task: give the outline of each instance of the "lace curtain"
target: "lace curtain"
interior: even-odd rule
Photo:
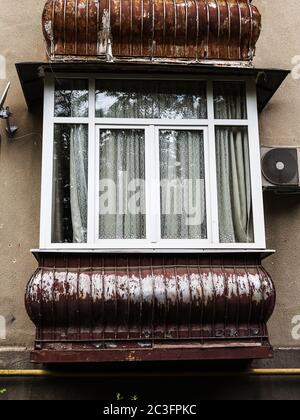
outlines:
[[[225,243],[249,243],[254,242],[251,183],[248,128],[243,126],[237,127],[220,126],[216,128],[216,147],[217,169],[220,242]],[[214,83],[214,93],[215,115],[216,119],[243,119],[247,118],[245,83],[222,82]]]
[[[102,129],[100,137],[100,190],[99,239],[142,239],[146,237],[145,192],[145,140],[144,129]],[[161,191],[161,231],[163,239],[207,239],[207,228],[205,198],[205,173],[203,135],[202,130],[178,129],[160,129],[160,174],[163,187]],[[83,243],[87,241],[88,146],[88,126],[81,124],[57,124],[55,128],[52,239],[53,243]],[[207,117],[205,84],[200,82],[146,81],[98,81],[96,91],[96,115],[101,117],[142,118],[198,119]],[[220,242],[225,243],[254,243],[248,133],[246,127],[217,126],[216,131],[216,145]],[[245,84],[218,82],[214,84],[214,107],[216,119],[246,119],[247,115]],[[88,90],[83,81],[63,83],[57,88],[55,116],[88,116]],[[101,201],[101,193],[106,199]]]
[[[100,133],[100,192],[99,239],[141,239],[146,238],[145,192],[145,154],[144,131],[136,129],[103,129]],[[160,130],[160,143],[162,219],[162,239],[198,239],[207,237],[204,177],[205,179],[203,132],[194,130]]]
[[[203,119],[207,118],[206,84],[202,82],[189,82],[167,81],[121,80],[114,81],[96,81],[96,116],[103,118],[128,118],[173,119]]]
[[[89,96],[88,89],[88,79],[56,79],[55,86],[55,98],[54,117],[88,117]]]
[[[206,207],[205,204],[205,170],[204,155],[203,132],[194,130],[160,130],[160,165],[161,187],[161,231],[163,239],[202,239],[207,238]]]
[[[100,185],[99,198],[100,202],[99,227],[99,239],[141,239],[146,238],[145,193],[145,141],[144,130],[134,129],[104,129],[100,131]]]
[[[87,240],[87,206],[88,184],[88,129],[86,125],[57,124],[55,127],[53,181],[52,242],[57,243],[85,243]]]

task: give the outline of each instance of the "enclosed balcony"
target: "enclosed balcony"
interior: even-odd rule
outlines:
[[[254,68],[252,62],[261,28],[261,16],[250,0],[160,0],[156,1],[136,0],[47,0],[42,21],[47,50],[47,61],[43,63],[22,63],[17,66],[28,105],[44,93],[44,123],[40,245],[34,252],[39,266],[29,282],[26,292],[26,309],[37,330],[32,361],[39,363],[74,363],[249,359],[273,357],[266,325],[275,307],[275,290],[272,280],[261,263],[272,251],[266,250],[261,176],[258,115],[287,75],[286,71]]]

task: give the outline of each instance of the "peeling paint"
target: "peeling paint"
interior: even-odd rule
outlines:
[[[179,340],[191,340],[185,345],[190,346],[208,340],[206,345],[223,347],[220,339],[226,342],[234,341],[243,346],[245,340],[251,337],[260,343],[267,338],[266,323],[271,315],[275,304],[275,291],[270,277],[254,258],[253,264],[237,263],[237,267],[226,266],[226,257],[213,264],[212,257],[209,265],[201,264],[201,257],[198,264],[189,256],[172,257],[169,262],[162,257],[158,256],[143,263],[136,256],[102,257],[102,266],[95,265],[97,254],[90,255],[84,262],[67,254],[56,254],[55,261],[52,257],[41,262],[41,266],[32,277],[27,287],[26,302],[27,311],[38,330],[36,349],[72,349],[72,346],[85,350],[92,348],[96,351],[114,351],[125,350],[130,352],[127,360],[133,361],[141,357],[135,355],[135,350],[147,352],[159,347],[162,340],[172,347]],[[87,262],[93,264],[89,268]]]
[[[129,276],[125,275],[119,276],[114,274],[108,275],[103,275],[99,273],[90,275],[86,273],[79,274],[68,272],[56,272],[45,271],[36,274],[31,283],[30,295],[33,300],[37,301],[42,286],[42,296],[45,301],[54,301],[59,302],[60,295],[66,295],[73,297],[78,295],[78,299],[85,300],[91,298],[95,302],[102,299],[113,300],[117,297],[121,300],[131,300],[138,303],[142,295],[145,302],[150,301],[155,297],[158,303],[165,303],[166,298],[174,304],[178,299],[184,303],[188,303],[192,300],[203,300],[206,305],[216,297],[225,295],[227,289],[227,299],[244,296],[252,296],[253,301],[258,303],[269,298],[273,291],[273,287],[266,279],[262,280],[259,275],[248,274],[236,276],[232,275],[228,276],[217,274],[208,273],[166,277],[149,275],[141,278],[134,275]]]
[[[253,58],[256,43],[259,37],[261,29],[261,16],[256,7],[247,0],[234,1],[230,0],[198,0],[194,2],[166,0],[156,3],[154,8],[151,2],[134,0],[130,3],[126,0],[92,0],[80,2],[76,0],[47,0],[43,14],[43,29],[51,60],[85,58],[93,58],[111,61],[118,58],[131,59],[184,61],[219,60],[251,62]]]

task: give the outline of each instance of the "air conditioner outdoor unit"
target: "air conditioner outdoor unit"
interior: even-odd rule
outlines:
[[[261,161],[263,181],[263,190],[272,190],[279,193],[300,193],[300,147],[294,147],[280,146],[272,147],[262,146],[261,151]]]

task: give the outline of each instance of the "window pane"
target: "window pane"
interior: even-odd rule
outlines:
[[[205,197],[205,176],[204,143],[203,131],[189,130],[171,130],[160,130],[160,166],[161,188],[161,233],[163,239],[203,239],[207,238],[207,227]]]
[[[98,80],[96,83],[96,116],[102,118],[134,118],[157,119],[207,119],[206,83],[202,82],[187,81],[183,82],[177,81],[156,81],[134,80]]]
[[[214,103],[215,119],[247,119],[246,89],[246,86],[244,82],[214,82]]]
[[[54,131],[54,153],[53,176],[53,192],[52,223],[52,243],[85,243],[87,240],[87,207],[88,185],[88,125],[80,125],[56,124]]]
[[[55,83],[55,104],[54,117],[88,117],[88,80],[68,79],[57,79]]]
[[[216,146],[217,168],[218,190],[219,223],[220,227],[220,241],[223,243],[250,243],[254,242],[252,205],[252,199],[250,169],[249,145],[248,140],[248,129],[245,127],[216,127]]]
[[[141,129],[104,129],[100,131],[100,178],[99,199],[100,203],[99,208],[100,212],[99,217],[99,239],[142,239],[146,238],[145,198],[145,132]]]

